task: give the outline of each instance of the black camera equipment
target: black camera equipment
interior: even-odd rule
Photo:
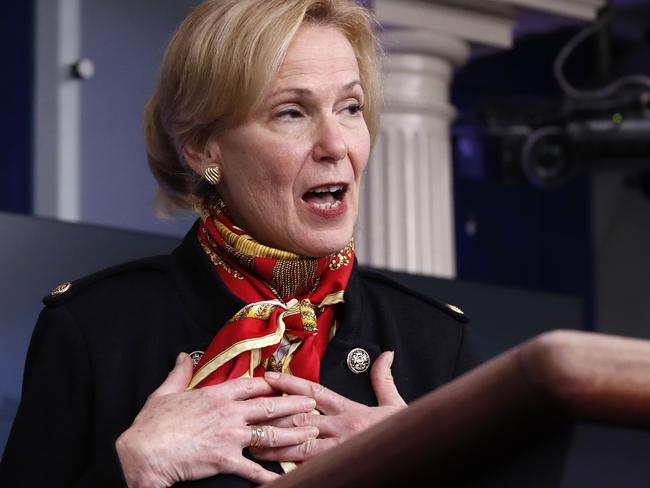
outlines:
[[[483,105],[477,113],[479,131],[486,159],[500,161],[501,165],[490,170],[491,175],[507,181],[525,179],[538,188],[550,188],[565,184],[580,172],[605,169],[650,171],[650,77],[643,75],[626,76],[595,90],[584,90],[574,87],[565,77],[564,64],[576,47],[588,37],[602,30],[612,17],[606,13],[595,23],[580,32],[568,42],[558,55],[554,64],[554,74],[565,95],[562,101],[524,100],[492,101]]]

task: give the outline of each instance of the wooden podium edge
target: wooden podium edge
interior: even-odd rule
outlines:
[[[405,409],[327,452],[305,463],[267,486],[277,488],[305,486],[333,488],[364,485],[387,486],[399,481],[425,479],[430,482],[462,479],[469,470],[505,459],[514,452],[533,443],[546,432],[571,420],[586,420],[627,425],[650,427],[650,341],[572,331],[552,331],[514,348],[417,400]]]

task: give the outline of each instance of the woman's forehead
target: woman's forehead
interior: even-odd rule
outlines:
[[[325,80],[330,80],[339,84],[346,85],[359,80],[359,69],[355,53],[347,38],[337,29],[329,27],[304,26],[299,30],[289,46],[285,57],[273,81],[273,93],[284,88],[288,85],[304,83],[321,83]]]

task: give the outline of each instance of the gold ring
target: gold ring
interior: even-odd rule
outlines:
[[[259,426],[251,425],[251,436],[250,447],[260,447],[262,444],[265,437],[265,432],[263,428]]]

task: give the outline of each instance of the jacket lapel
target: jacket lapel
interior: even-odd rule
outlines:
[[[329,345],[321,365],[321,383],[325,386],[352,400],[369,405],[376,405],[376,399],[370,381],[370,370],[374,361],[382,351],[377,339],[377,332],[369,319],[367,304],[363,292],[362,282],[358,270],[358,265],[355,259],[353,271],[345,293],[345,301],[341,308],[336,334]],[[371,364],[364,373],[354,373],[348,365],[348,355],[354,348],[361,348],[369,354]]]
[[[200,246],[197,236],[197,229],[198,223],[196,223],[185,237],[182,243],[172,254],[172,270],[181,299],[192,322],[196,324],[205,335],[206,341],[204,348],[210,342],[220,327],[224,324],[239,310],[246,304],[231,293],[221,281],[215,272],[212,265]]]

